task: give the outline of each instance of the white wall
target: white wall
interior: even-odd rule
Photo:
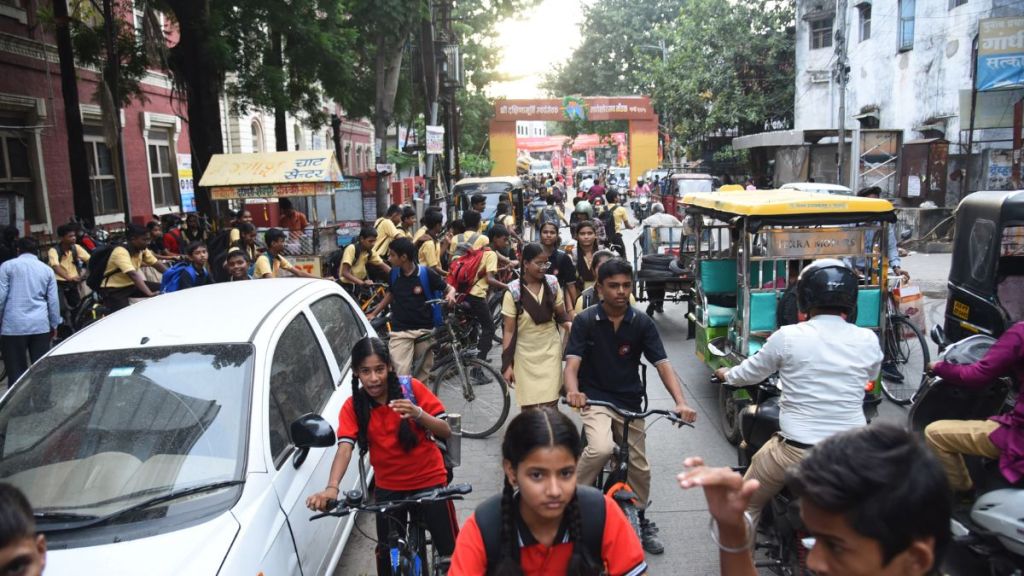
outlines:
[[[945,123],[945,137],[952,142],[957,142],[959,126],[959,89],[970,89],[970,66],[972,41],[977,32],[979,19],[992,16],[993,0],[972,0],[949,11],[949,0],[916,0],[914,44],[912,49],[900,53],[897,46],[898,0],[873,0],[872,5],[871,39],[860,41],[858,0],[848,0],[849,73],[846,128],[856,128],[859,124],[853,117],[865,106],[878,106],[881,128],[903,129],[905,141],[923,136],[912,129],[932,117],[953,115]],[[830,73],[822,73],[829,81],[822,83],[810,82],[815,70],[830,70],[834,64],[834,46],[810,51],[810,24],[802,18],[817,5],[830,5],[835,10],[834,0],[798,0],[797,4],[795,129],[838,128],[838,87]]]

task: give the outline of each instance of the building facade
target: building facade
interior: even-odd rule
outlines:
[[[39,0],[0,0],[0,200],[9,192],[24,197],[25,232],[51,232],[74,217],[64,104],[55,39],[38,19]],[[191,184],[186,172],[178,173],[190,160],[186,102],[174,95],[170,76],[158,71],[149,71],[140,82],[145,101],[133,100],[121,113],[129,210],[133,221],[141,224],[155,216],[184,211],[180,188]],[[96,96],[100,78],[95,70],[79,68],[77,82],[81,107],[77,112],[83,120],[94,211],[98,225],[123,222],[125,209],[122,196],[118,194],[112,156],[104,138],[102,115]],[[244,153],[276,150],[273,116],[258,111],[241,116],[230,115],[231,102],[225,97],[220,102],[224,153]],[[373,165],[373,127],[368,121],[342,118],[339,127],[339,161],[345,174],[363,173]],[[314,130],[292,116],[288,120],[288,149],[335,149],[335,136],[331,125]],[[323,110],[342,116],[344,112],[328,101]],[[174,42],[174,31],[167,28],[168,41]]]

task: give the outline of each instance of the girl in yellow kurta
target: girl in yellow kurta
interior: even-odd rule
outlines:
[[[513,281],[504,295],[502,313],[504,321],[502,365],[504,377],[516,391],[516,398],[521,407],[534,407],[538,405],[554,405],[558,399],[562,383],[562,336],[559,332],[560,324],[567,334],[571,325],[565,312],[562,292],[555,277],[544,274],[550,265],[541,245],[534,243],[525,246],[522,253],[521,279]]]

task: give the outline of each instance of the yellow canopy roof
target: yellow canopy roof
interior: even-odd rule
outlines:
[[[333,151],[329,150],[300,151],[240,154],[221,154],[213,155],[199,184],[203,187],[230,187],[264,185],[299,184],[319,183],[324,184],[338,183],[343,180],[341,172]]]
[[[684,196],[682,202],[687,205],[699,207],[724,213],[730,213],[745,216],[778,216],[811,214],[874,213],[886,213],[894,211],[890,201],[878,199],[848,196],[842,196],[793,190],[753,190],[730,192],[726,194],[714,193],[692,193]]]

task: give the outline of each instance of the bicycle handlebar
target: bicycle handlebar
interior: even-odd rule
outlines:
[[[586,405],[608,408],[626,420],[642,420],[653,415],[658,415],[666,417],[674,424],[678,426],[688,426],[694,428],[693,424],[683,420],[674,412],[668,410],[658,409],[649,409],[643,412],[634,412],[623,409],[610,402],[588,399]],[[562,404],[569,405],[567,398],[561,398]]]
[[[472,485],[463,483],[421,492],[404,499],[381,502],[367,503],[362,503],[362,493],[357,490],[347,493],[346,496],[355,492],[353,502],[333,500],[328,500],[328,511],[311,516],[310,521],[315,520],[329,516],[342,517],[349,515],[352,511],[381,512],[397,507],[426,502],[450,500],[461,500],[462,496],[472,492]]]

